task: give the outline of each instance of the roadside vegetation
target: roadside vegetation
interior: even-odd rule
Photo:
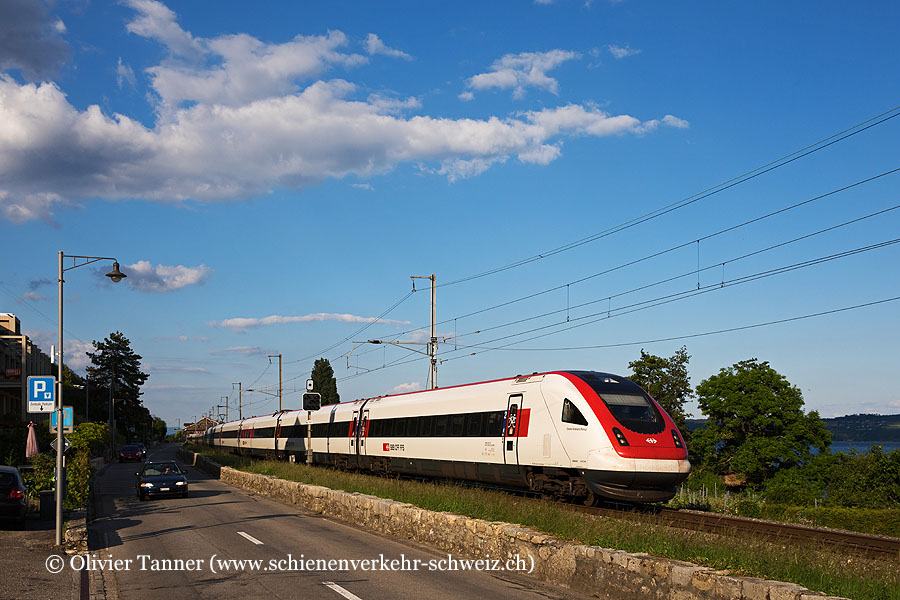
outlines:
[[[406,502],[430,510],[451,512],[485,520],[517,523],[570,541],[685,561],[717,569],[725,569],[736,575],[791,582],[831,595],[863,600],[900,599],[900,569],[897,561],[868,560],[847,556],[813,544],[777,543],[694,532],[659,525],[652,516],[631,515],[621,519],[587,515],[564,504],[445,483],[432,483],[379,477],[271,460],[258,460],[186,445],[185,449],[202,453],[220,464],[249,472]]]

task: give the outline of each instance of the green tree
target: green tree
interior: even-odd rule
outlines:
[[[140,398],[142,393],[140,389],[149,376],[140,370],[141,356],[136,354],[130,346],[130,342],[126,336],[118,331],[110,334],[103,342],[93,341],[95,352],[87,352],[93,365],[86,368],[87,372],[93,383],[104,388],[101,392],[107,399],[111,396],[114,400],[116,429],[128,438],[133,438],[141,432],[143,426],[148,426],[152,422],[149,412],[142,404]]]
[[[632,372],[629,378],[639,385],[657,401],[670,416],[683,435],[687,436],[686,420],[690,415],[685,411],[684,403],[694,395],[689,379],[687,367],[690,358],[684,346],[670,357],[666,358],[647,353],[641,348],[641,358],[628,364]]]
[[[337,385],[333,369],[328,360],[324,358],[320,358],[315,361],[311,374],[311,378],[313,381],[313,390],[321,395],[322,405],[328,405],[340,403],[340,397],[337,390]]]
[[[161,441],[165,439],[167,432],[167,426],[166,422],[162,419],[158,417],[153,417],[152,426],[152,439]]]
[[[765,362],[754,359],[739,362],[704,381],[697,387],[698,405],[708,420],[705,428],[693,433],[694,449],[703,464],[730,478],[736,484],[743,483],[758,484],[773,476],[778,470],[804,464],[812,459],[811,447],[823,452],[829,445],[831,436],[817,412],[804,413],[802,392]]]

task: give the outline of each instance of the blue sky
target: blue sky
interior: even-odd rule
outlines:
[[[895,35],[900,9],[894,2],[693,3],[618,1],[368,3],[81,1],[11,0],[0,7],[0,246],[0,310],[18,314],[26,331],[48,351],[56,336],[56,254],[116,256],[129,277],[119,286],[104,280],[104,267],[87,266],[66,275],[66,363],[82,370],[90,343],[120,329],[145,361],[144,404],[171,424],[191,420],[237,394],[232,382],[271,393],[277,386],[277,353],[284,355],[285,407],[296,407],[315,357],[331,359],[343,400],[426,387],[428,360],[398,347],[361,345],[348,355],[355,340],[424,341],[430,318],[428,282],[408,277],[436,274],[441,387],[553,369],[592,369],[624,374],[641,349],[667,357],[686,344],[694,384],[741,359],[765,359],[803,391],[807,407],[828,416],[865,412],[900,413],[900,393],[893,381],[898,353],[898,257],[900,154],[900,39]],[[599,234],[719,185],[841,132],[854,134],[724,190],[620,231]],[[269,393],[244,395],[245,414],[262,414],[278,405]],[[699,337],[687,337],[831,312],[819,316]],[[816,200],[723,233],[718,232],[823,195]]]

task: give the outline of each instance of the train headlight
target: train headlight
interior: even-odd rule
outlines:
[[[629,443],[620,429],[615,426],[612,430],[618,442],[622,446],[629,446]]]
[[[676,448],[683,448],[683,445],[680,437],[677,431],[678,430],[673,429],[671,432],[674,442]]]

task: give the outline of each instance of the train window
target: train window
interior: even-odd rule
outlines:
[[[466,437],[477,437],[481,435],[483,415],[482,413],[466,414]]]
[[[437,437],[445,437],[447,433],[449,417],[448,415],[440,415],[436,417],[434,436]]]
[[[562,414],[561,418],[562,422],[586,426],[589,424],[579,409],[567,397],[563,403]]]
[[[464,430],[465,414],[460,414],[458,415],[452,415],[450,422],[450,435],[454,437],[458,437],[464,435]]]
[[[503,434],[504,412],[500,411],[488,413],[488,415],[485,420],[486,424],[486,429],[485,433],[487,437],[499,437]]]
[[[435,416],[426,416],[421,419],[422,423],[421,435],[424,437],[431,437],[433,436]]]

